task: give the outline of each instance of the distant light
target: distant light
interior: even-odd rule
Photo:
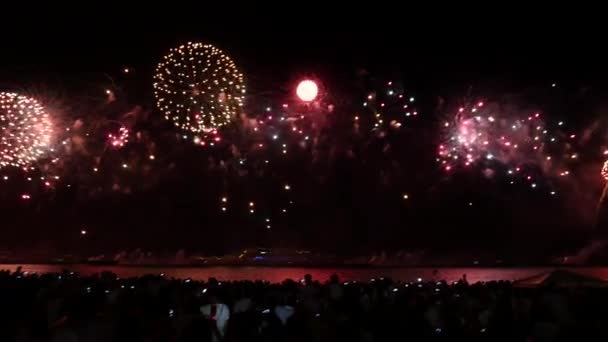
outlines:
[[[469,206],[473,206],[473,203],[471,202],[468,203]]]
[[[105,90],[106,94],[110,95],[112,92],[111,90],[107,89],[106,88],[106,92]]]
[[[227,209],[226,207],[222,207],[221,209],[224,213]]]
[[[556,83],[552,83],[551,86],[552,88],[553,86],[553,88],[557,86],[557,84]]]
[[[537,184],[536,186],[536,183],[532,183],[531,186],[532,188],[536,188]]]
[[[284,187],[285,190],[289,191],[291,189],[290,186],[291,185],[286,184]]]
[[[277,140],[278,139],[278,135],[274,134],[276,135],[273,135],[272,139],[273,137],[273,140]]]
[[[123,71],[125,73],[129,73],[130,72],[129,68],[124,68]]]
[[[414,97],[410,97],[409,100],[410,102],[414,102],[415,101]]]
[[[296,90],[296,92],[298,96],[302,101],[309,102],[314,100],[317,96],[318,92],[318,88],[315,82],[311,80],[305,80],[300,82]]]
[[[254,202],[249,202],[249,206],[252,207],[254,206]]]
[[[403,199],[407,200],[408,198],[409,200],[409,195],[408,194],[404,194],[403,197]]]
[[[282,212],[285,213],[288,211],[286,209],[282,209]]]
[[[126,164],[122,164],[123,169],[124,168],[127,168],[129,166]]]
[[[550,193],[551,195],[555,195],[557,193],[555,191],[551,191]]]
[[[254,213],[254,209],[250,209],[250,214],[253,214]]]
[[[557,123],[559,124],[557,125],[562,126],[563,124],[563,122],[561,121]]]
[[[267,229],[271,229],[271,225],[267,225],[266,227]]]
[[[154,155],[150,155],[149,158],[151,160],[155,160],[155,156]]]
[[[83,230],[80,231],[81,236],[82,235],[86,235],[87,233],[87,231],[83,229]]]

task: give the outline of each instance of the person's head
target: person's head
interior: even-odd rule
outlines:
[[[208,277],[208,282],[209,286],[217,286],[218,284],[218,282],[216,278],[214,277],[210,277],[209,279]]]
[[[212,335],[212,325],[216,323],[200,317],[196,317],[190,324],[185,327],[181,337],[180,341],[187,342],[193,341],[202,342],[208,341],[210,342],[213,340]]]

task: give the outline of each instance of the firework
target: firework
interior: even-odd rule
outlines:
[[[380,129],[389,126],[395,129],[400,128],[405,121],[415,117],[419,114],[415,106],[415,97],[407,93],[401,88],[389,80],[381,91],[373,92],[368,94],[363,103],[363,107],[371,112],[373,119],[373,129]],[[355,121],[359,121],[359,117],[355,117]]]
[[[124,145],[128,143],[129,135],[129,129],[124,126],[120,126],[120,127],[117,133],[108,133],[108,142],[111,147],[116,148],[120,148],[124,147]]]
[[[0,167],[12,166],[19,167],[24,167],[29,165],[38,159],[48,150],[50,143],[52,131],[52,126],[48,115],[43,107],[34,99],[14,93],[0,93]]]
[[[501,122],[497,122],[496,116],[485,109],[482,101],[469,108],[460,107],[451,121],[446,121],[442,124],[446,132],[446,142],[439,146],[439,158],[445,170],[449,171],[459,165],[468,166],[482,160],[492,160],[497,159],[502,160],[508,150],[519,148],[520,139],[514,139],[514,134],[522,131],[522,122],[515,120],[510,131],[508,129],[503,132]],[[508,133],[505,137],[504,133]]]
[[[184,131],[196,134],[212,132],[227,124],[232,120],[243,105],[245,90],[243,78],[232,59],[221,50],[211,45],[190,42],[185,45],[172,49],[157,66],[154,78],[155,95],[158,107],[164,113],[165,118]]]
[[[481,101],[459,108],[442,124],[444,131],[443,143],[439,145],[437,159],[444,171],[450,172],[458,168],[468,168],[475,165],[484,167],[484,175],[491,177],[498,172],[497,166],[507,167],[506,173],[508,177],[520,176],[533,188],[537,187],[537,178],[541,176],[548,180],[552,177],[564,178],[570,175],[569,168],[579,159],[577,154],[573,149],[575,134],[567,134],[561,131],[563,122],[559,122],[553,131],[542,119],[540,113],[522,116],[517,113],[507,113],[495,104],[488,104]]]
[[[445,132],[444,143],[439,146],[438,159],[445,170],[449,171],[458,166],[467,167],[474,164],[499,162],[505,164],[512,164],[516,165],[529,163],[538,160],[538,156],[543,154],[545,142],[551,139],[546,128],[538,113],[529,116],[525,118],[513,118],[502,115],[496,106],[485,105],[481,101],[471,106],[459,108],[451,119],[442,123]],[[551,156],[545,156],[544,160],[551,160]]]
[[[297,88],[296,92],[298,96],[302,101],[307,102],[313,101],[317,96],[318,92],[318,88],[316,83],[314,81],[310,80],[305,80],[300,82]]]
[[[594,223],[594,227],[597,227],[599,223],[600,216],[603,204],[607,195],[608,195],[608,160],[606,160],[603,165],[602,169],[601,170],[601,176],[607,181],[604,186],[603,190],[599,199],[597,203],[596,208]]]

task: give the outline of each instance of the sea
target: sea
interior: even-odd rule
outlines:
[[[0,269],[15,271],[20,265],[23,272],[54,273],[66,270],[76,272],[82,275],[90,275],[107,271],[112,272],[123,278],[154,274],[183,279],[206,280],[213,277],[221,281],[240,280],[262,280],[272,282],[280,282],[286,279],[299,280],[307,274],[311,274],[314,280],[325,281],[333,274],[337,274],[342,281],[369,281],[375,278],[387,277],[398,281],[433,281],[444,280],[450,282],[460,280],[464,274],[469,282],[504,280],[515,281],[547,273],[559,269],[563,269],[608,281],[608,267],[521,267],[487,268],[480,267],[468,268],[451,267],[447,268],[411,267],[280,267],[253,266],[249,267],[225,266],[192,267],[176,266],[142,266],[77,264],[69,265],[37,264],[0,264]]]

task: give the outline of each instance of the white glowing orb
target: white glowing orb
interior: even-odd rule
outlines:
[[[299,98],[303,101],[308,102],[312,101],[317,97],[318,91],[318,87],[314,81],[309,80],[305,80],[300,82],[297,88],[296,92]]]

